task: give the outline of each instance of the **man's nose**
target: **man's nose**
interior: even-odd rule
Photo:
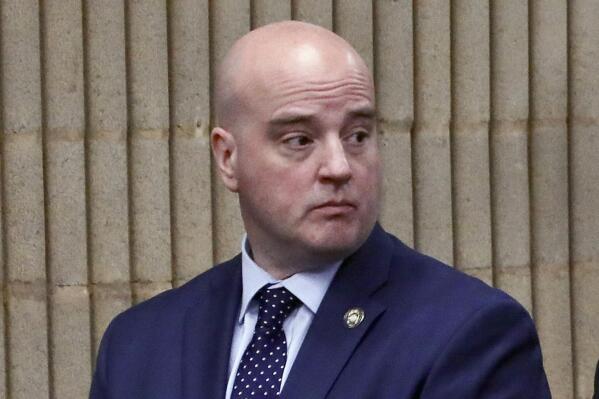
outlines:
[[[324,150],[322,154],[322,158],[319,173],[321,180],[325,181],[329,181],[337,183],[343,183],[349,180],[352,176],[352,172],[346,151],[340,138],[335,138],[326,141]]]

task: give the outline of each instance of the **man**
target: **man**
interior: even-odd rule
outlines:
[[[345,40],[322,28],[300,22],[283,22],[262,27],[241,38],[231,49],[219,71],[215,94],[218,123],[211,136],[214,158],[225,186],[237,194],[247,235],[242,246],[242,254],[204,273],[180,288],[162,294],[123,313],[112,322],[102,340],[91,398],[269,398],[281,396],[286,399],[355,398],[550,398],[535,329],[529,315],[507,295],[408,248],[376,224],[379,207],[381,168],[375,124],[375,102],[372,78],[363,60]]]

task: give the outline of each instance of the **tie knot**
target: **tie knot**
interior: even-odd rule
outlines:
[[[284,321],[300,302],[298,298],[284,288],[269,289],[267,285],[258,292],[257,298],[259,303],[259,313],[257,327],[261,329],[277,330],[281,328]]]

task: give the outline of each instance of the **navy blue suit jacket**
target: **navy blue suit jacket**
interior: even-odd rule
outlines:
[[[345,399],[379,398],[409,399],[550,398],[537,335],[532,320],[524,309],[506,294],[410,249],[377,225],[364,245],[343,263],[324,298],[293,365],[281,395],[285,399]],[[91,391],[92,399],[222,399],[225,394],[233,324],[238,314],[241,292],[241,262],[239,255],[197,277],[182,287],[163,293],[120,314],[109,326],[102,341]],[[343,318],[346,310],[361,307],[365,313],[364,321],[353,329],[347,327]]]

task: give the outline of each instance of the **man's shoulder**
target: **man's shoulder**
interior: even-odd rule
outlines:
[[[159,294],[129,308],[116,316],[111,323],[111,327],[121,330],[148,328],[180,322],[188,309],[206,298],[215,290],[225,289],[233,284],[233,280],[240,275],[240,255],[213,267],[193,278],[181,286],[167,290]]]
[[[528,311],[507,293],[438,260],[409,248],[392,237],[392,252],[389,269],[389,276],[384,293],[386,308],[385,317],[388,335],[392,341],[396,334],[402,338],[397,342],[411,341],[418,342],[420,354],[427,360],[422,363],[431,366],[446,353],[450,357],[463,351],[470,343],[477,342],[484,346],[500,340],[502,347],[509,347],[520,339],[525,341],[527,345],[538,346],[534,324]]]
[[[387,320],[402,320],[402,328],[389,329],[389,335],[393,335],[398,349],[405,342],[413,342],[414,349],[409,351],[412,358],[419,356],[422,374],[427,376],[422,389],[422,397],[481,397],[498,391],[487,387],[492,386],[499,387],[502,393],[513,392],[519,397],[550,397],[542,365],[542,357],[534,323],[527,310],[507,293],[442,262],[411,250],[402,249],[394,258],[393,264],[390,268],[390,278],[399,293],[389,309]]]
[[[411,306],[418,307],[435,308],[448,315],[452,313],[459,314],[465,312],[473,312],[489,306],[507,305],[523,309],[519,303],[504,291],[493,287],[479,279],[428,255],[423,254],[409,247],[392,235],[388,233],[392,246],[391,264],[389,270],[389,282],[404,305],[407,300]]]

